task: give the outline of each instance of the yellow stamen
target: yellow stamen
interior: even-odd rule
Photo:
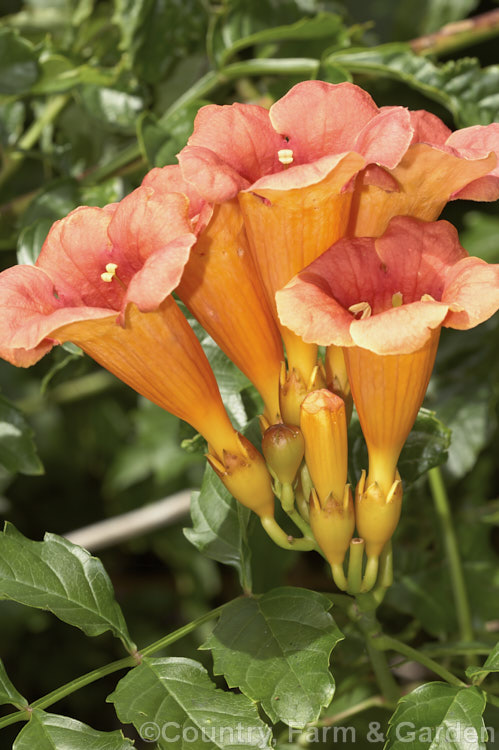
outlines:
[[[421,301],[424,302],[433,302],[437,301],[435,299],[432,295],[428,294],[423,294],[421,298]]]
[[[361,320],[366,319],[370,317],[372,313],[372,309],[369,303],[365,302],[360,302],[350,306],[348,309],[351,312],[355,315],[362,313],[358,319]]]
[[[403,303],[403,296],[401,292],[397,292],[392,295],[392,307],[398,307],[402,305]]]
[[[116,263],[111,262],[106,264],[105,268],[105,272],[101,274],[101,278],[104,282],[109,283],[116,280],[123,289],[126,290],[126,286],[116,274],[117,267],[118,267]]]
[[[278,151],[278,158],[281,164],[286,165],[292,164],[294,159],[293,155],[293,151],[290,149],[282,149]]]

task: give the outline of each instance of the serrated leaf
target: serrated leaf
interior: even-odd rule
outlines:
[[[43,542],[36,542],[26,538],[10,524],[6,522],[4,530],[0,535],[0,598],[12,600],[28,606],[50,611],[63,621],[81,629],[88,635],[96,636],[108,630],[116,637],[121,639],[127,650],[132,651],[136,648],[130,638],[121,609],[115,599],[111,582],[100,560],[92,556],[84,549],[55,534],[46,533]]]
[[[21,412],[0,395],[0,465],[4,466],[9,472],[31,475],[39,475],[43,473],[43,466],[38,456],[32,430]]]
[[[414,750],[485,750],[486,732],[482,717],[486,702],[483,694],[475,688],[459,688],[436,682],[423,685],[401,699],[390,721],[385,750],[402,750],[409,747]]]
[[[398,464],[398,469],[406,488],[433,467],[443,464],[447,459],[447,452],[451,443],[451,431],[436,417],[435,413],[425,408],[421,408],[413,428],[402,450]],[[362,470],[367,468],[368,462],[367,451],[358,419],[353,418],[349,431],[349,438],[350,448],[349,452],[352,483],[357,480]]]
[[[330,653],[343,636],[328,611],[331,606],[330,600],[319,593],[299,588],[283,587],[269,592],[260,597],[235,600],[225,607],[214,631],[201,648],[212,650],[215,674],[223,674],[230,688],[237,687],[252,700],[259,701],[272,722],[282,721],[290,726],[302,728],[308,723],[317,720],[322,708],[329,705],[334,695],[335,683],[329,668]]]
[[[28,705],[28,701],[19,693],[10,680],[6,672],[5,668],[1,659],[0,660],[0,705],[10,704],[20,708]]]
[[[193,528],[184,529],[185,536],[194,546],[210,558],[219,562],[235,567],[238,572],[242,588],[247,591],[251,590],[250,552],[247,541],[247,527],[252,513],[234,499],[211,467],[207,466],[205,472],[200,492],[193,492],[191,502],[191,516]]]
[[[446,107],[453,115],[459,128],[477,124],[489,124],[499,119],[499,66],[495,65],[482,69],[475,58],[463,58],[438,65],[427,58],[414,53],[409,44],[396,42],[369,48],[354,48],[344,51],[334,52],[328,56],[326,62],[337,63],[354,73],[370,73],[399,80]]]
[[[192,750],[214,750],[218,748],[228,748],[232,750],[269,747],[270,729],[259,717],[256,706],[243,695],[236,695],[216,689],[204,667],[196,661],[185,658],[144,658],[141,665],[130,671],[119,683],[114,693],[108,697],[108,701],[113,702],[118,716],[123,723],[133,723],[140,736],[147,741],[157,741],[158,748],[176,750],[188,747]]]
[[[499,641],[489,655],[482,667],[477,667],[471,666],[466,669],[466,675],[474,682],[481,682],[488,674],[499,672]]]
[[[32,44],[11,29],[5,28],[0,28],[0,94],[17,95],[29,89],[32,84],[38,79],[38,73],[37,54]]]
[[[19,734],[13,745],[13,750],[84,750],[133,750],[135,744],[130,740],[125,738],[121,731],[105,732],[95,730],[81,722],[68,717],[44,712],[36,708],[32,713],[29,721]]]

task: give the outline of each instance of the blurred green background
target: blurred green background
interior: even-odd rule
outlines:
[[[333,82],[351,80],[369,90],[377,103],[431,109],[453,128],[499,121],[499,70],[497,54],[499,19],[482,33],[478,27],[414,44],[407,43],[438,31],[446,24],[498,9],[497,3],[472,0],[383,0],[343,2],[308,0],[95,0],[2,0],[0,7],[0,268],[35,260],[51,223],[80,204],[103,205],[120,199],[138,185],[149,168],[172,163],[189,136],[196,111],[204,103],[256,102],[268,106],[301,79],[319,78]],[[203,446],[196,440],[183,449],[180,443],[193,437],[191,429],[138,396],[73,348],[58,349],[27,371],[0,362],[0,514],[27,536],[38,541],[46,530],[60,534],[141,506],[181,490],[200,486],[204,469]],[[466,334],[445,330],[426,404],[453,433],[445,470],[472,603],[475,628],[481,639],[496,642],[499,629],[499,463],[498,458],[499,322],[497,318]],[[181,533],[186,520],[98,552],[111,576],[134,639],[142,646],[240,592],[236,572],[205,557]],[[380,615],[388,632],[410,632],[414,643],[445,642],[456,634],[456,625],[434,510],[424,476],[411,484],[396,541],[396,582]],[[122,655],[110,635],[89,639],[43,612],[0,601],[0,656],[19,690],[33,700],[76,676]],[[298,556],[273,548],[254,525],[250,540],[256,591],[263,591],[282,582],[324,590],[333,587],[320,558],[314,554]],[[491,262],[499,262],[499,219],[496,205],[460,201],[448,206],[443,216],[457,225],[466,250]],[[99,729],[115,729],[118,720],[104,699],[116,682],[113,676],[71,696],[56,708]],[[242,425],[256,414],[255,397],[247,383],[210,343],[206,343],[232,413]],[[352,639],[335,650],[336,677],[348,701],[351,664],[370,670]],[[206,652],[194,652],[208,631],[202,629],[169,650],[209,662]],[[353,442],[353,460],[362,463],[359,436]],[[387,718],[375,710],[358,721]],[[499,727],[498,710],[485,722]]]

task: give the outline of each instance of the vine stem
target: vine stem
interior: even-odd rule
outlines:
[[[393,650],[403,655],[412,661],[416,661],[430,670],[442,678],[451,685],[458,687],[468,687],[467,684],[445,668],[429,657],[408,645],[392,637],[384,635],[381,635],[375,638],[375,648],[383,650]]]
[[[126,657],[96,669],[79,677],[42,697],[36,700],[25,709],[8,715],[0,719],[0,729],[20,721],[29,720],[32,708],[44,709],[82,688],[108,675],[123,669],[137,666],[140,662],[141,658],[152,654],[179,640],[203,624],[218,616],[230,602],[227,602],[205,614],[149,645],[133,656]]]
[[[48,100],[44,110],[39,118],[37,118],[23,136],[19,140],[16,147],[18,150],[11,158],[11,159],[0,174],[0,187],[4,185],[13,175],[18,170],[25,158],[27,153],[36,143],[39,139],[45,127],[55,120],[66,105],[70,99],[70,95],[59,95]]]
[[[460,637],[461,641],[473,641],[473,631],[471,613],[469,602],[458,545],[453,523],[448,497],[439,467],[433,467],[428,473],[431,492],[438,517],[440,521],[443,535],[457,615]]]
[[[382,650],[376,647],[380,637],[380,626],[376,618],[374,610],[360,612],[357,618],[357,624],[364,636],[367,652],[378,684],[385,701],[389,704],[395,704],[398,700],[400,696],[400,690],[398,685],[392,674],[385,655]]]

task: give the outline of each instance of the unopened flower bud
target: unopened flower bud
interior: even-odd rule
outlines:
[[[208,454],[207,459],[230,493],[242,504],[252,510],[261,517],[274,517],[274,498],[270,475],[262,456],[244,436],[237,434],[238,449],[236,453],[233,449],[223,451],[223,461],[214,455]]]
[[[358,535],[365,540],[366,557],[379,557],[385,545],[391,538],[397,526],[400,517],[403,491],[400,476],[397,470],[395,479],[387,495],[375,481],[366,487],[366,474],[364,470],[356,488],[355,503],[355,512]]]
[[[343,498],[336,498],[330,495],[324,504],[320,502],[316,492],[312,490],[310,500],[310,523],[315,539],[331,566],[341,566],[354,533],[355,525],[355,515],[351,489],[347,484],[344,488]]]
[[[320,502],[323,507],[331,494],[338,501],[342,501],[347,478],[348,447],[345,408],[343,400],[325,388],[308,394],[301,405],[301,428],[305,441],[305,460]]]
[[[284,484],[293,484],[304,455],[305,444],[301,430],[296,425],[276,424],[268,428],[263,437],[262,448],[267,464],[278,480]]]

